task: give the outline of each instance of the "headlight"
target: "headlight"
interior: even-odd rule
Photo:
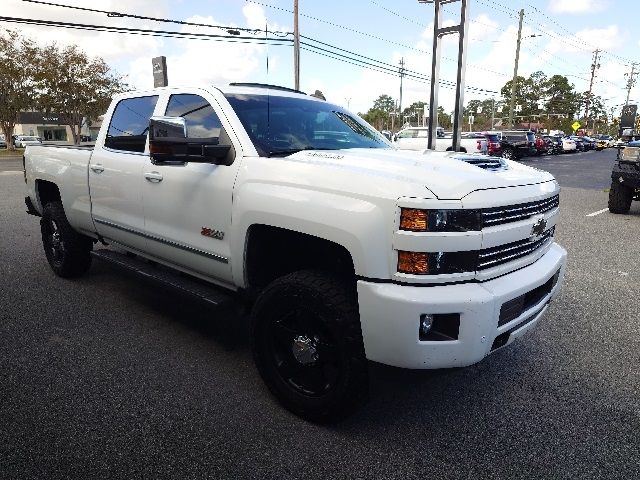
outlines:
[[[633,162],[638,162],[640,159],[640,148],[636,147],[625,147],[622,152],[621,156],[621,160]]]
[[[480,210],[427,210],[408,208],[401,208],[400,229],[405,231],[426,232],[454,232],[477,231],[482,230],[482,218]]]

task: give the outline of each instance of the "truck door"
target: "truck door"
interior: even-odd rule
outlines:
[[[139,250],[145,250],[143,203],[142,199],[143,167],[148,156],[147,149],[147,135],[149,122],[158,101],[158,95],[122,99],[116,104],[111,116],[108,130],[104,138],[99,139],[89,165],[89,181],[93,220],[97,232],[109,241]]]
[[[232,191],[238,166],[237,160],[230,166],[201,163],[162,164],[153,162],[148,156],[144,162],[142,193],[145,217],[145,228],[148,238],[148,251],[153,255],[207,276],[216,278],[223,282],[231,282],[231,272],[229,238],[231,221]],[[219,115],[210,102],[201,95],[191,94],[172,94],[168,99],[165,115],[183,117],[186,121],[188,138],[220,137],[228,138]]]

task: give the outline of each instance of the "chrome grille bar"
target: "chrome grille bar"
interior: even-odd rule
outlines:
[[[559,206],[559,194],[549,198],[529,203],[488,209],[482,210],[483,225],[484,227],[513,222],[526,219],[532,216],[550,211]]]

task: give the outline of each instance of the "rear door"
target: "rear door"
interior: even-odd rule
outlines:
[[[89,167],[89,181],[93,220],[97,232],[110,241],[138,250],[145,250],[144,221],[142,193],[142,171],[148,155],[147,136],[149,121],[156,107],[158,100],[157,94],[123,99],[116,103],[111,116],[107,115],[110,120],[109,127],[104,137],[98,139]]]

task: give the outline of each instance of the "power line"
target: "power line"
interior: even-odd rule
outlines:
[[[266,44],[279,46],[292,44],[293,40],[281,38],[230,36],[191,32],[181,32],[161,30],[155,30],[125,27],[87,24],[15,17],[8,17],[0,16],[0,21],[12,23],[91,31],[96,31],[173,38],[192,39],[238,43]],[[307,42],[303,42],[307,50],[318,51],[333,55],[331,58],[348,63],[356,64],[362,67],[375,69],[397,75],[396,66],[362,55],[307,37],[302,38],[326,46],[326,48]],[[405,76],[419,80],[428,81],[429,77],[424,76],[418,72],[405,70]],[[478,87],[469,86],[468,89],[477,92],[498,93]],[[453,88],[454,83],[443,79],[440,84],[446,88]]]
[[[229,32],[238,31],[243,31],[255,34],[261,33],[262,29],[251,29],[219,25],[207,24],[155,17],[144,16],[113,11],[109,11],[85,7],[54,3],[41,0],[21,0],[25,2],[71,9],[95,13],[105,14],[109,17],[122,18],[129,18],[141,20],[149,20],[158,22],[201,27],[216,28],[225,30]],[[290,32],[284,32],[289,36]],[[235,32],[231,34],[237,35]]]
[[[397,42],[378,36],[371,34],[349,27],[303,13],[299,13],[299,16],[303,17],[322,23],[353,33],[371,38],[390,44],[418,52],[431,57],[431,52],[427,51],[398,42]],[[245,1],[284,12],[293,13],[293,11],[288,9],[260,2],[256,0],[245,0]],[[491,73],[502,76],[509,77],[506,74],[488,69],[488,68],[470,63],[468,63],[466,67]],[[441,59],[451,62],[457,63],[457,60],[446,56],[442,56]]]
[[[379,4],[379,3],[374,0],[370,0],[371,3],[386,11],[391,14],[409,22],[426,28],[427,26],[414,20],[404,16]]]
[[[220,41],[232,43],[248,43],[278,45],[290,45],[294,40],[278,37],[255,37],[220,35],[191,32],[181,32],[113,26],[86,24],[16,17],[10,17],[0,16],[0,21],[19,24],[43,26],[76,30],[97,31],[116,33],[121,33],[171,38],[196,39],[214,41]]]
[[[570,31],[555,20],[551,21],[564,31],[569,33],[570,36],[559,34],[551,30],[547,30],[544,26],[539,23],[533,23],[526,21],[524,23],[532,28],[536,31],[556,40],[560,40],[580,50],[592,52],[594,46],[577,37],[575,33]],[[494,0],[477,0],[486,6],[513,18],[517,12],[509,7]],[[622,61],[621,65],[626,65],[632,61],[616,54],[601,49],[602,53]],[[550,17],[539,10],[532,6],[534,10],[550,20]]]

